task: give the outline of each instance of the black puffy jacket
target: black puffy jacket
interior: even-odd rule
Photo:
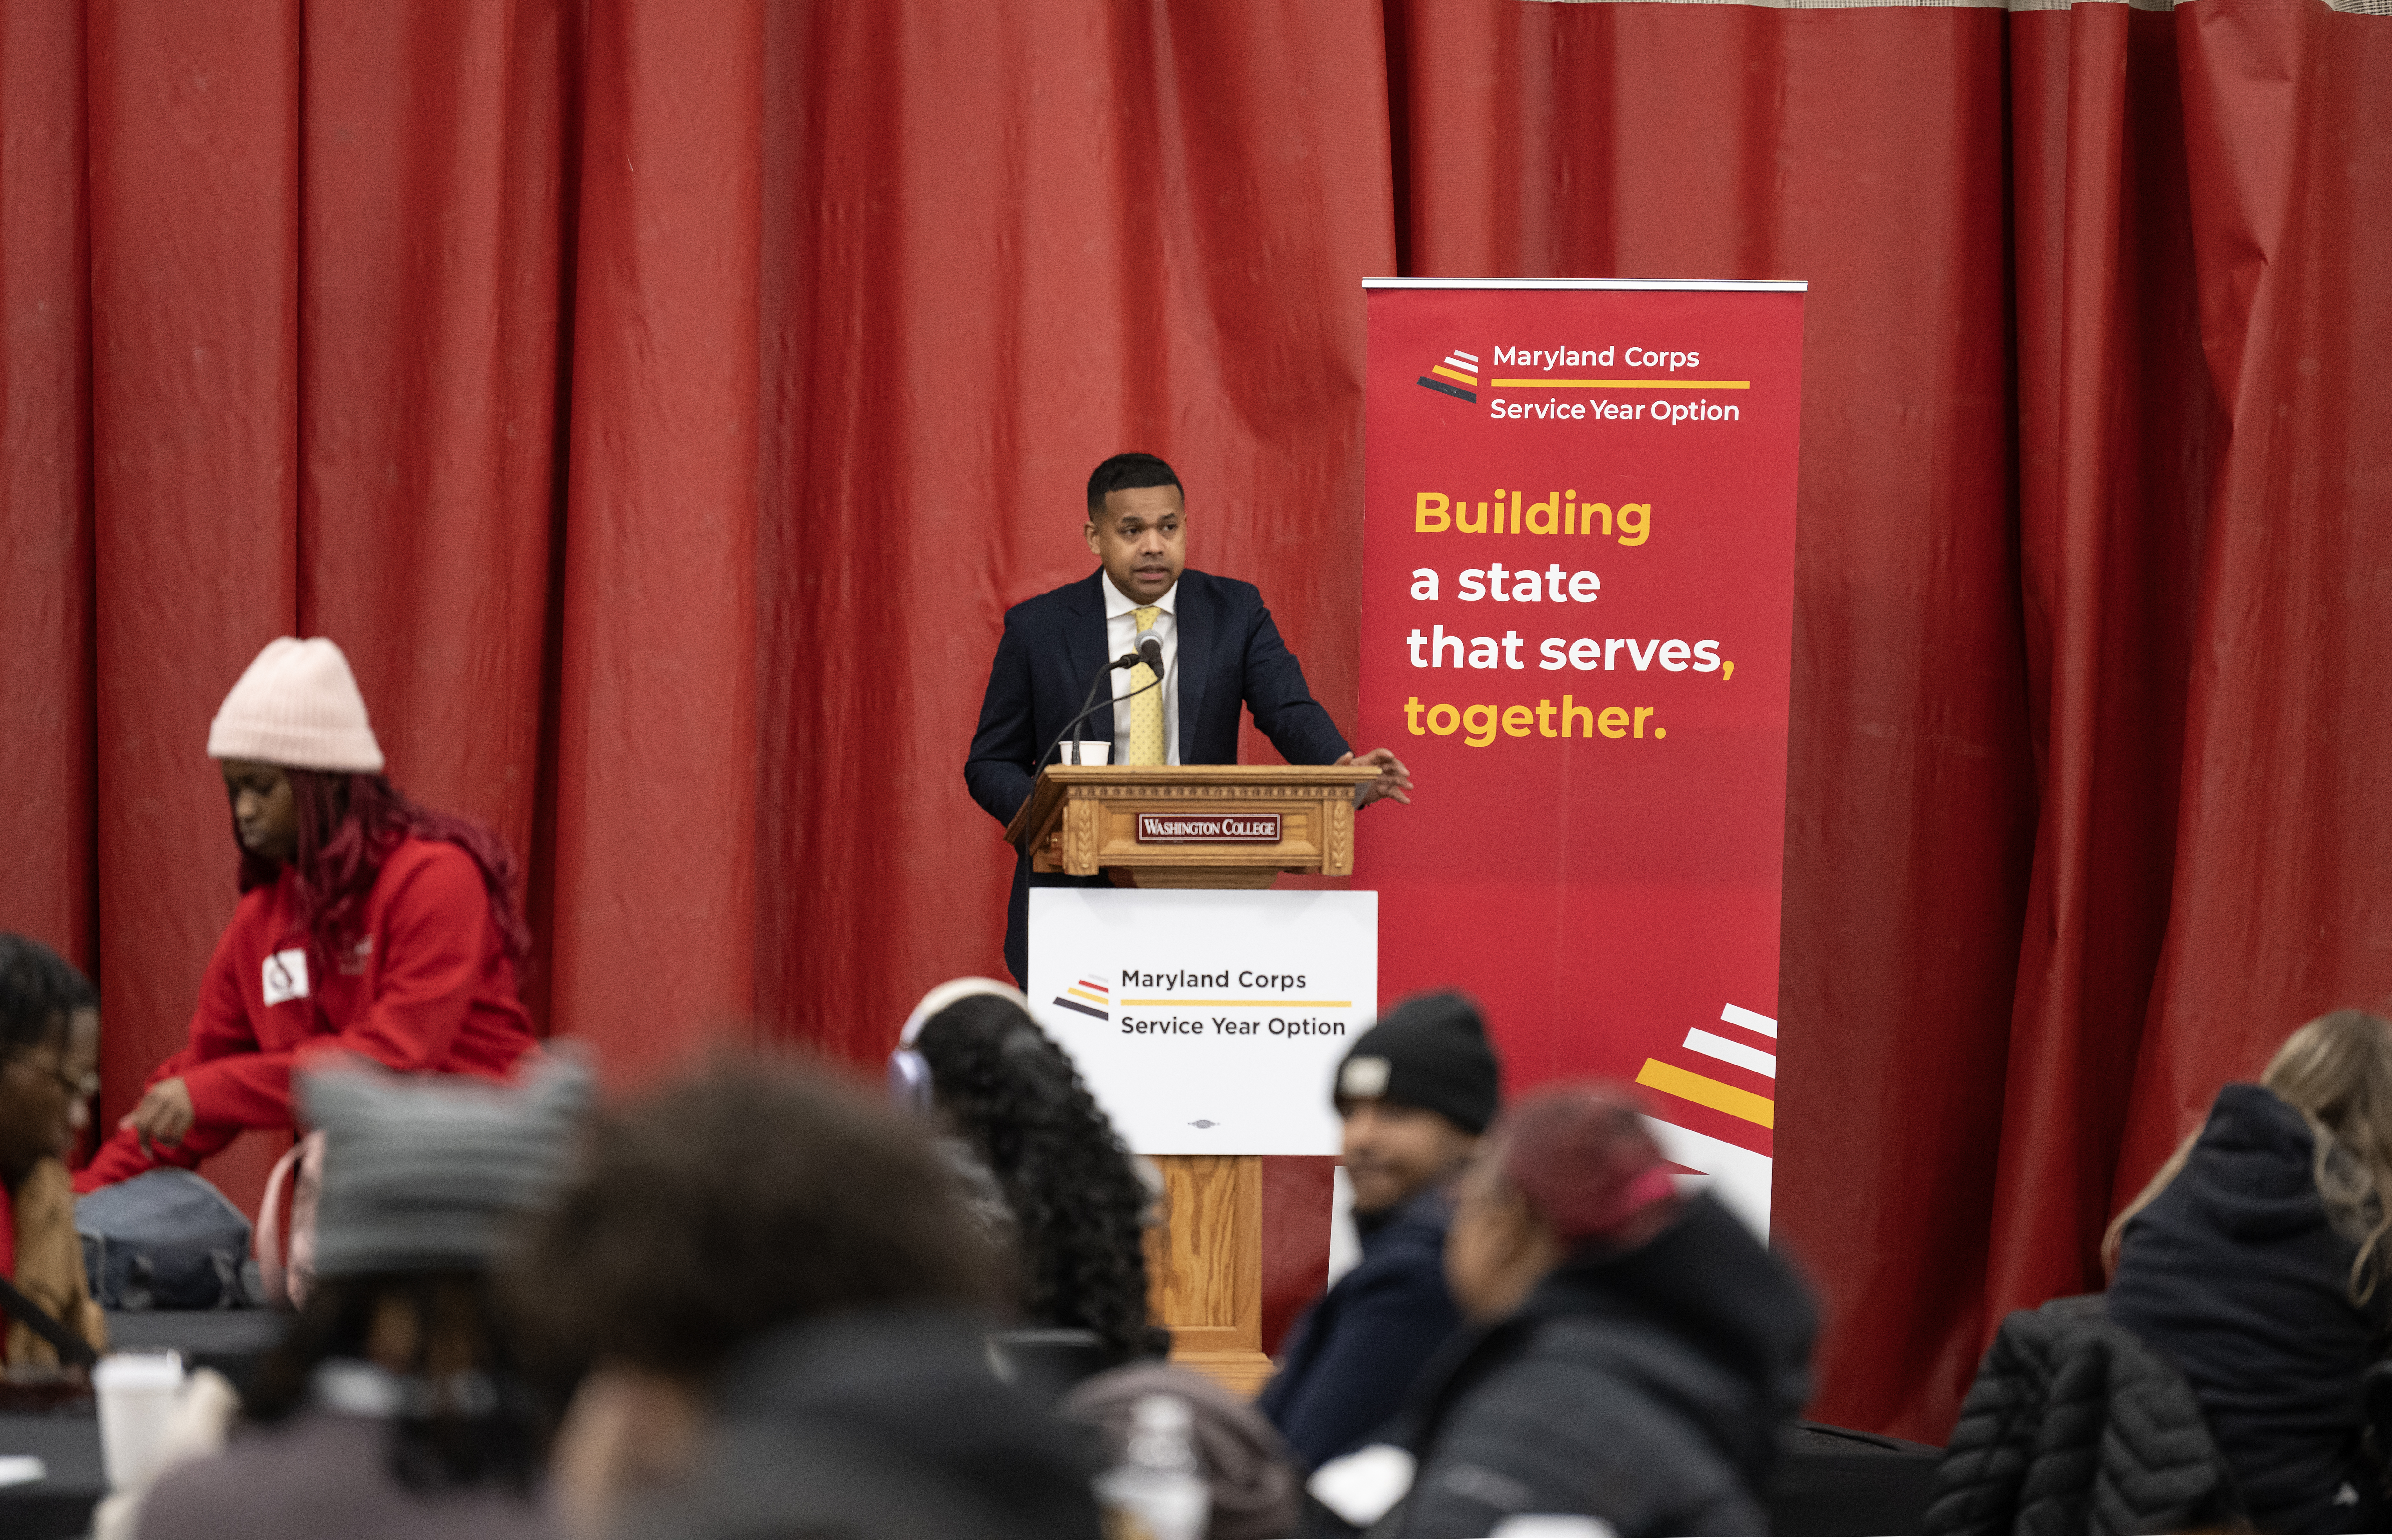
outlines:
[[[2222,1089],[2180,1174],[2128,1223],[2107,1301],[2109,1319],[2133,1332],[2179,1370],[2191,1387],[2256,1525],[2288,1532],[2373,1526],[2381,1519],[2380,1482],[2361,1455],[2361,1378],[2383,1351],[2392,1282],[2381,1283],[2364,1307],[2351,1300],[2350,1275],[2358,1246],[2331,1224],[2314,1180],[2314,1136],[2298,1111],[2261,1086],[2236,1083]]]
[[[1542,1281],[1515,1314],[1456,1340],[1424,1375],[1409,1411],[1405,1442],[1420,1462],[1410,1494],[1374,1534],[1482,1536],[1511,1513],[1590,1514],[1623,1535],[1762,1534],[1768,1526],[1759,1495],[1790,1421],[1806,1398],[1816,1315],[1802,1285],[1731,1215],[1706,1195],[1650,1243],[1630,1252],[1583,1251]]]
[[[2130,1332],[2095,1315],[2064,1311],[2056,1305],[2007,1316],[1970,1388],[1937,1472],[1935,1495],[1921,1524],[1925,1533],[1938,1534],[2145,1534],[2229,1524],[2239,1516],[2229,1475],[2183,1376]]]

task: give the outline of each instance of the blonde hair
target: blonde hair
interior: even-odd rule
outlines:
[[[2290,1035],[2267,1067],[2260,1083],[2299,1112],[2313,1134],[2312,1176],[2334,1230],[2359,1246],[2347,1286],[2354,1303],[2366,1303],[2392,1265],[2392,1023],[2371,1012],[2342,1009],[2314,1019]],[[2195,1130],[2107,1228],[2100,1249],[2105,1272],[2114,1274],[2126,1225],[2180,1174],[2200,1131]]]

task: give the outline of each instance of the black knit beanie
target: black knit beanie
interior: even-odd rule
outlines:
[[[1332,1097],[1342,1112],[1348,1102],[1372,1098],[1436,1112],[1473,1135],[1485,1132],[1499,1107],[1499,1067],[1475,1003],[1458,993],[1442,992],[1408,998],[1359,1036],[1339,1067]]]

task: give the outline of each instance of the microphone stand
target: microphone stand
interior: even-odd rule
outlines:
[[[1099,690],[1109,679],[1111,673],[1129,665],[1132,654],[1125,654],[1103,666],[1096,673],[1085,696],[1082,711],[1064,728],[1063,732],[1069,733],[1089,716],[1097,706]],[[1080,760],[1077,740],[1073,740],[1071,762],[1076,765]],[[1034,778],[1044,763],[1044,755],[1034,766]],[[1059,747],[1063,739],[1060,733],[1055,744],[1049,747]]]
[[[1120,697],[1118,702],[1101,703],[1097,700],[1098,690],[1112,671],[1125,667],[1133,667],[1148,661],[1138,654],[1131,653],[1107,664],[1098,671],[1086,698],[1087,703],[1080,713],[1069,721],[1033,764],[1034,780],[1046,762],[1047,755],[1055,752],[1070,733],[1104,704],[1124,704],[1147,691],[1160,689],[1168,670],[1157,670],[1155,679],[1148,685],[1139,687]],[[1073,764],[1078,763],[1075,741]]]

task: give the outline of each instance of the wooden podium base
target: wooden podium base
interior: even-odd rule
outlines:
[[[1165,1183],[1165,1223],[1149,1230],[1146,1239],[1151,1317],[1173,1332],[1172,1361],[1208,1376],[1241,1396],[1253,1396],[1271,1376],[1274,1365],[1261,1349],[1262,1161],[1258,1156],[1154,1157]]]
[[[1281,872],[1347,877],[1353,873],[1355,797],[1376,775],[1375,767],[1346,766],[1046,766],[1007,829],[1006,838],[1030,859],[1034,872],[1092,876],[1103,871],[1117,885],[1144,888],[1268,888]],[[1261,1346],[1262,1170],[1260,1156],[1156,1157],[1165,1183],[1166,1221],[1146,1234],[1150,1318],[1174,1333],[1173,1361],[1208,1375],[1241,1395],[1252,1395],[1274,1371]]]

